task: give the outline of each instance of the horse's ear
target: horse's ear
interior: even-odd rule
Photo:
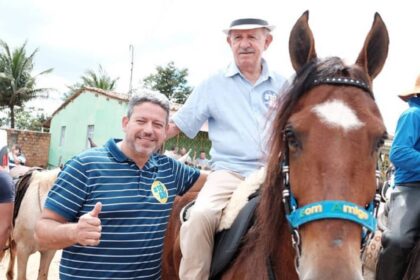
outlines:
[[[302,68],[306,63],[313,59],[317,57],[315,49],[315,44],[313,35],[311,30],[308,24],[309,11],[305,11],[295,24],[290,34],[289,43],[289,52],[291,60],[292,65],[296,72]]]
[[[363,47],[356,61],[356,64],[363,68],[368,74],[372,80],[379,74],[383,67],[388,54],[389,40],[388,32],[386,27],[379,13],[375,13],[374,21],[371,29],[367,36]]]

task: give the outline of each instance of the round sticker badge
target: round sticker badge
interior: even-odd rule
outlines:
[[[270,107],[270,108],[274,106],[277,96],[277,93],[275,91],[271,90],[267,90],[263,92],[263,96],[262,96],[264,104],[268,107]]]
[[[168,198],[168,192],[166,187],[162,182],[158,181],[154,181],[151,187],[151,191],[154,197],[162,204],[167,202]]]

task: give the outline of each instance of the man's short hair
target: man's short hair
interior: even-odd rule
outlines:
[[[130,99],[128,104],[127,117],[130,118],[133,112],[135,106],[142,104],[142,103],[149,102],[157,105],[164,109],[167,114],[166,122],[167,120],[167,123],[169,119],[170,105],[169,99],[163,94],[159,92],[146,89],[143,89],[139,92],[135,92],[133,95]]]

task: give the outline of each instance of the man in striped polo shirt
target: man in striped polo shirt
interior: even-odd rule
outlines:
[[[161,270],[160,265],[165,231],[175,196],[183,194],[195,184],[203,184],[205,176],[198,171],[166,156],[155,153],[161,146],[166,137],[168,126],[169,100],[162,94],[148,92],[133,96],[129,103],[127,116],[122,117],[122,125],[125,135],[124,140],[110,139],[103,147],[87,150],[67,162],[48,195],[42,215],[36,226],[36,238],[39,243],[49,249],[63,249],[60,265],[60,279],[160,279]]]

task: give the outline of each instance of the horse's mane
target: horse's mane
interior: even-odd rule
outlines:
[[[316,59],[308,63],[298,72],[289,86],[280,96],[276,105],[277,112],[272,124],[269,155],[267,163],[267,176],[262,188],[261,200],[257,212],[256,234],[258,239],[256,243],[263,247],[261,253],[265,256],[269,255],[277,248],[275,245],[280,233],[286,221],[282,199],[283,177],[281,170],[280,163],[283,157],[283,151],[285,144],[283,134],[288,121],[291,115],[297,110],[296,106],[298,102],[314,85],[313,81],[317,79],[324,79],[328,77],[347,77],[357,79],[365,82],[370,85],[372,83],[365,73],[356,67],[345,65],[343,61],[337,57],[332,57],[322,60]]]

